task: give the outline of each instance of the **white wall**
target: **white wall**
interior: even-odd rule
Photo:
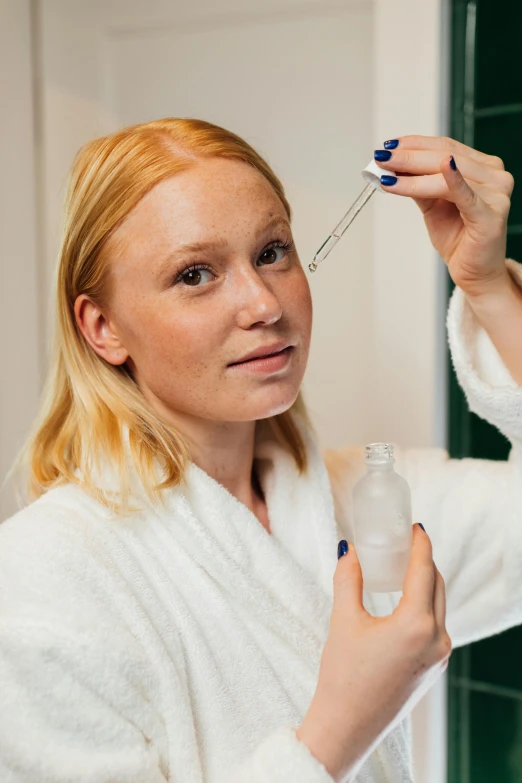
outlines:
[[[304,266],[363,187],[360,170],[387,137],[408,133],[440,133],[440,0],[345,0],[341,2],[274,0],[259,5],[258,0],[220,0],[218,10],[212,0],[200,0],[187,7],[165,1],[113,0],[86,3],[79,0],[41,0],[44,229],[46,279],[49,283],[55,263],[63,186],[73,153],[87,139],[123,124],[174,113],[205,118],[234,129],[261,149],[283,180],[294,209],[294,232]],[[411,447],[442,443],[444,372],[440,285],[442,268],[429,242],[420,211],[411,201],[379,193],[375,195],[322,267],[310,278],[314,307],[314,329],[304,391],[325,447],[388,439]],[[196,58],[187,70],[192,51],[205,51],[206,58]],[[214,55],[219,67],[208,69]],[[44,295],[45,307],[49,312],[50,298]]]
[[[140,35],[154,57],[166,4],[179,14],[192,14],[195,8],[172,3],[62,0],[0,0],[0,68],[10,76],[2,81],[3,124],[0,130],[2,173],[0,224],[1,279],[0,284],[0,480],[6,471],[34,416],[41,381],[42,349],[48,335],[48,311],[51,271],[55,261],[63,183],[72,155],[85,139],[110,129],[115,124],[147,118],[133,115],[137,92],[133,94],[132,47]],[[276,14],[280,29],[286,16],[290,30],[309,30],[309,61],[300,60],[294,72],[282,68],[278,95],[299,107],[299,123],[279,112],[280,125],[270,136],[268,124],[257,133],[269,159],[285,182],[295,213],[295,233],[304,266],[362,188],[359,171],[385,139],[409,133],[440,134],[444,118],[441,75],[443,59],[440,0],[353,0],[349,2],[304,2],[267,0],[262,12]],[[325,263],[310,279],[314,302],[314,334],[304,390],[325,446],[391,439],[405,445],[426,446],[443,443],[444,402],[443,371],[444,343],[440,264],[431,247],[418,209],[409,201],[377,193]],[[424,783],[441,783],[445,778],[444,682],[416,708],[414,723],[414,748],[418,779]],[[145,87],[139,91],[152,117],[161,109],[161,95]],[[243,14],[239,23],[249,26],[244,2],[226,0],[227,14]],[[11,488],[0,499],[0,519],[15,511]],[[327,22],[321,35],[320,18],[339,19],[339,32],[329,41]],[[335,72],[321,57],[328,47],[336,46],[338,68]],[[228,122],[230,128],[253,135],[238,109],[237,120]],[[317,74],[321,72],[327,101],[318,99]],[[290,152],[284,144],[285,133],[296,140]],[[32,56],[38,61],[33,92]],[[41,10],[39,20],[31,19],[30,8]],[[302,95],[294,99],[300,75]],[[216,15],[215,4],[208,0],[208,10]]]
[[[74,152],[86,139],[125,124],[168,115],[201,117],[237,131],[264,154],[283,181],[294,210],[294,234],[305,270],[315,251],[363,187],[360,171],[372,154],[373,6],[371,0],[345,0],[338,2],[291,0],[219,0],[200,0],[186,7],[164,0],[144,3],[139,0],[108,0],[104,3],[43,0],[41,17],[44,202],[46,277],[49,283],[55,263],[63,186]],[[372,213],[364,211],[323,268],[310,278],[314,309],[314,329],[304,392],[326,446],[367,440],[372,416],[368,403],[373,350],[372,324],[362,329],[372,306]]]
[[[2,107],[2,121],[0,125],[0,418],[0,484],[4,478],[15,455],[22,445],[31,421],[36,412],[40,383],[40,354],[38,340],[40,329],[39,279],[37,261],[36,218],[36,193],[30,0],[0,0],[0,103]],[[11,484],[0,495],[0,520],[14,512],[15,502]]]
[[[443,264],[431,246],[420,212],[413,201],[376,195],[372,200],[374,224],[373,283],[374,360],[373,371],[374,438],[419,446],[445,445],[445,341],[444,316],[446,304],[444,292],[445,274]],[[372,92],[374,101],[373,135],[377,142],[407,134],[447,135],[448,73],[448,2],[441,0],[376,0],[374,19],[374,83]],[[446,730],[447,710],[447,679],[444,675],[413,712],[413,747],[416,778],[423,783],[442,783],[446,780],[447,758]]]
[[[389,440],[412,446],[444,445],[444,343],[444,267],[430,243],[420,211],[412,200],[377,195],[372,200],[374,224],[373,285],[373,318],[375,339],[373,357],[374,413],[375,440]],[[380,146],[385,139],[408,134],[435,135],[446,134],[446,88],[447,33],[445,0],[376,0],[374,22],[373,138]]]

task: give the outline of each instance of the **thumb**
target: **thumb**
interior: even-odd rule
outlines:
[[[483,222],[487,206],[477,193],[472,189],[459,170],[456,163],[454,156],[450,156],[441,162],[441,170],[453,201],[461,214],[464,223],[471,224],[475,224]]]
[[[338,549],[338,562],[335,570],[333,579],[334,585],[334,604],[342,604],[344,614],[348,612],[354,615],[362,611],[365,612],[362,601],[363,585],[362,570],[353,543],[349,543],[344,539],[339,542]]]

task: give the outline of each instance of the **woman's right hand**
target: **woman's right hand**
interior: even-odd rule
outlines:
[[[322,654],[317,687],[309,709],[296,732],[297,736],[323,764],[334,780],[342,780],[347,775],[358,771],[369,754],[390,730],[408,714],[446,668],[452,650],[450,638],[445,627],[446,602],[444,581],[433,560],[430,537],[415,523],[409,565],[400,602],[392,614],[384,617],[374,617],[365,610],[362,601],[362,573],[354,547],[350,542],[348,553],[339,559],[334,575],[334,596],[328,636]]]

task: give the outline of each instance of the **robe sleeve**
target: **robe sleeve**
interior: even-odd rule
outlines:
[[[266,737],[248,758],[241,763],[226,779],[226,783],[304,783],[334,783],[335,779],[331,776],[322,763],[312,754],[307,745],[299,740],[295,733],[296,725],[290,724],[285,724]]]
[[[507,461],[476,459],[450,459],[444,448],[395,449],[396,471],[407,480],[412,492],[413,522],[422,522],[432,541],[435,561],[445,580],[447,600],[447,628],[455,647],[498,633],[522,622],[522,388],[515,382],[484,329],[480,326],[462,291],[456,287],[449,306],[447,324],[452,361],[470,410],[493,425],[509,439],[512,447]],[[354,483],[363,474],[362,447],[327,450],[325,455],[341,529],[353,538],[351,491]],[[515,281],[522,289],[522,268],[509,258],[506,263]]]
[[[145,656],[141,655],[135,639],[111,620],[110,596],[96,597],[94,587],[83,592],[77,588],[86,578],[85,561],[71,559],[63,569],[64,552],[68,552],[63,542],[57,546],[35,529],[35,525],[7,519],[0,527],[0,781],[8,783],[165,783],[156,743],[150,740],[162,731],[161,720],[150,696],[153,678]],[[35,548],[39,550],[40,557],[33,557]],[[74,525],[69,520],[63,530]]]

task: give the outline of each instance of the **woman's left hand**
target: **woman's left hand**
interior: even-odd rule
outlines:
[[[510,198],[514,185],[514,177],[504,169],[503,161],[498,157],[485,154],[447,137],[412,136],[398,137],[399,143],[388,161],[377,160],[379,151],[375,151],[378,165],[397,174],[398,180],[394,186],[382,186],[385,191],[412,198],[421,209],[432,244],[443,259],[455,284],[472,296],[484,293],[491,284],[509,278],[505,263],[508,213],[510,209]],[[450,164],[452,155],[458,169],[453,170]]]
[[[381,167],[397,173],[397,184],[382,188],[391,193],[411,197],[422,211],[432,244],[443,259],[455,284],[462,289],[476,317],[489,336],[516,382],[522,387],[522,288],[511,275],[505,262],[506,253],[507,221],[514,184],[514,177],[506,171],[500,157],[487,155],[447,137],[405,136],[400,138],[388,161],[376,160]],[[453,156],[457,169],[453,170],[449,162]]]

